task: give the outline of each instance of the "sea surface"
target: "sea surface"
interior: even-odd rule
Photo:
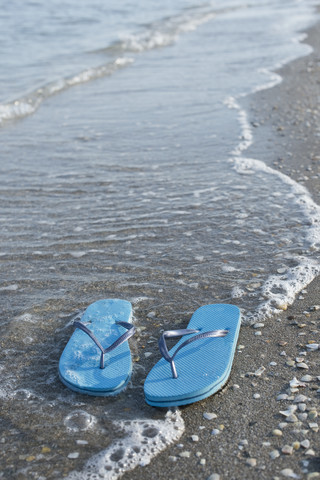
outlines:
[[[319,273],[320,211],[305,188],[257,158],[247,158],[246,151],[256,138],[241,101],[251,93],[274,86],[282,80],[274,70],[288,62],[311,52],[304,31],[319,19],[315,9],[319,2],[306,0],[236,0],[200,2],[193,0],[104,2],[100,0],[12,1],[2,5],[0,16],[0,223],[1,373],[0,396],[2,405],[0,478],[70,479],[119,478],[122,473],[147,462],[183,434],[183,414],[179,411],[165,413],[144,405],[143,378],[158,358],[157,341],[161,329],[185,328],[194,310],[205,303],[235,303],[242,309],[244,324],[272,318],[294,300],[295,296]],[[60,383],[57,372],[58,359],[72,332],[71,322],[91,303],[102,298],[123,298],[132,302],[137,333],[131,344],[134,360],[133,380],[123,394],[109,400],[74,394]],[[271,164],[276,151],[267,152]]]

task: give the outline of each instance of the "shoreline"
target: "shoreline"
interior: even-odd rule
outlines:
[[[305,347],[309,342],[319,342],[320,309],[319,304],[320,277],[316,277],[286,310],[262,326],[243,326],[241,332],[230,380],[222,391],[203,401],[181,409],[185,425],[185,431],[178,444],[169,447],[161,453],[147,467],[139,467],[123,475],[123,480],[137,480],[143,478],[188,480],[197,479],[224,480],[256,479],[258,475],[261,480],[289,478],[311,479],[320,477],[319,404],[320,371],[318,367],[319,351],[310,351]],[[264,161],[269,166],[280,171],[306,187],[314,201],[319,204],[320,194],[320,126],[317,122],[320,114],[317,105],[320,100],[320,21],[309,30],[304,41],[313,47],[313,52],[286,65],[278,71],[282,78],[282,82],[270,89],[256,92],[245,99],[248,118],[254,129],[254,143],[245,151],[246,156]],[[312,379],[303,383],[305,387],[290,388],[290,380],[308,378]],[[298,406],[290,423],[281,412]],[[209,421],[202,416],[206,412],[214,412],[218,418]],[[197,435],[200,441],[194,442],[191,435]],[[219,435],[212,435],[212,429],[220,431]],[[259,375],[259,367],[265,367],[263,373]]]

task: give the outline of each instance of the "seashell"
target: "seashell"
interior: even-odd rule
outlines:
[[[297,362],[297,367],[300,368],[305,369],[309,369],[308,365],[307,364],[303,362],[299,362],[298,364]]]
[[[305,396],[306,395],[300,394],[296,396],[294,400],[294,403],[303,403],[309,399]]]
[[[290,384],[289,382],[291,388],[307,387],[306,386],[306,385],[303,381],[299,381],[295,376],[290,382]]]
[[[290,405],[288,409],[284,411],[282,411],[278,412],[287,417],[294,413],[297,409],[297,406],[295,405]]]

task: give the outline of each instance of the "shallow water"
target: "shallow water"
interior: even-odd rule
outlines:
[[[2,234],[0,242],[2,318],[3,323],[0,397],[3,401],[4,477],[53,479],[77,470],[79,478],[86,478],[102,467],[105,478],[116,478],[122,473],[115,470],[122,436],[130,446],[145,442],[146,447],[129,460],[122,452],[123,471],[149,460],[184,431],[180,412],[168,417],[144,404],[142,380],[159,356],[156,341],[161,328],[185,328],[193,311],[202,304],[218,302],[235,303],[242,308],[244,320],[266,319],[284,307],[319,271],[319,210],[303,187],[256,159],[246,159],[246,149],[255,139],[240,100],[251,92],[277,83],[280,77],[268,72],[279,65],[311,51],[307,45],[298,43],[302,31],[316,20],[312,2],[251,2],[210,3],[194,7],[191,2],[143,6],[127,4],[120,10],[103,12],[99,1],[79,7],[70,0],[65,15],[52,15],[52,7],[29,3],[16,19],[8,12],[7,30],[0,34],[9,44],[0,81],[2,88],[0,189]],[[71,322],[88,305],[99,298],[125,298],[133,303],[138,334],[131,342],[135,365],[132,382],[124,393],[113,399],[89,398],[69,392],[57,379],[57,361],[72,331]],[[24,56],[12,39],[12,28],[18,28],[20,43],[29,34]],[[41,29],[35,29],[37,15],[41,17]],[[91,457],[91,468],[83,467]]]

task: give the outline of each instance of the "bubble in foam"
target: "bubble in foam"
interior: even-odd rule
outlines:
[[[68,431],[74,432],[85,431],[92,428],[96,424],[97,420],[94,416],[89,414],[83,410],[77,410],[79,411],[72,412],[64,418],[64,424]]]
[[[121,477],[124,473],[133,469],[137,466],[145,466],[149,464],[151,459],[172,443],[177,441],[184,432],[184,423],[179,410],[173,411],[168,411],[163,420],[138,420],[117,422],[117,426],[123,430],[126,436],[120,440],[116,441],[105,450],[96,455],[89,460],[85,466],[84,470],[80,472],[74,471],[69,474],[66,480],[92,480],[96,478],[107,480],[115,480]]]

